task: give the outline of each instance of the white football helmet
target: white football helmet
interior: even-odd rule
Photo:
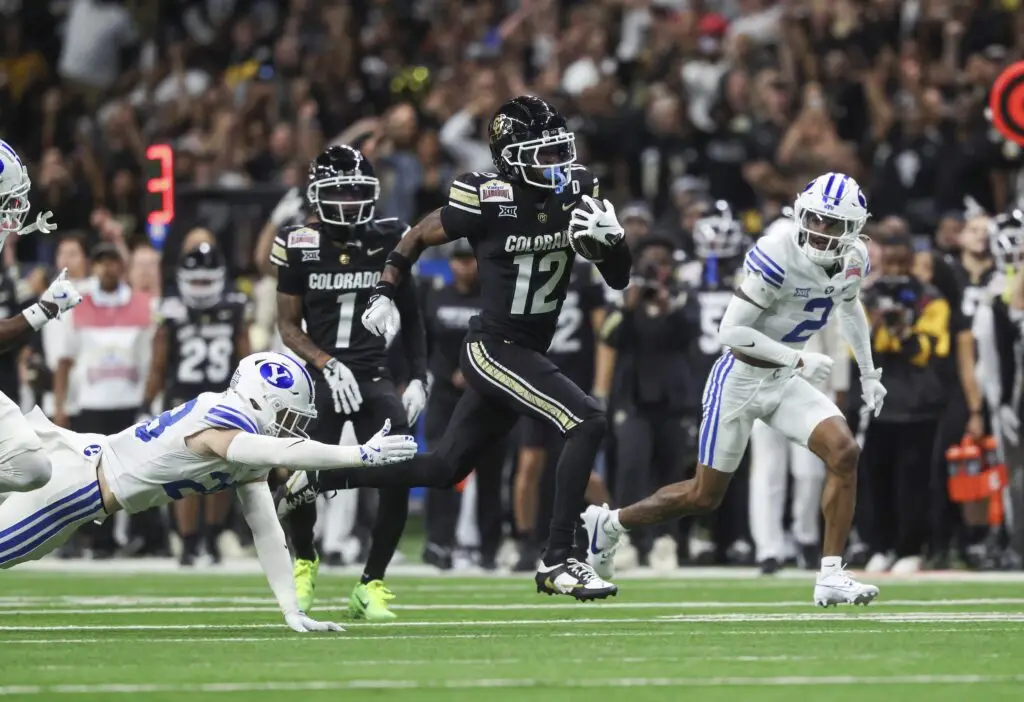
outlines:
[[[851,177],[838,173],[827,173],[811,181],[797,197],[794,204],[794,216],[798,225],[796,233],[798,247],[814,262],[822,266],[830,266],[840,259],[857,240],[869,216],[866,199],[858,183]]]
[[[27,171],[20,158],[11,146],[0,139],[0,236],[19,231],[22,227],[30,208],[28,196],[31,185]]]
[[[724,259],[742,255],[750,245],[749,239],[744,232],[742,225],[734,216],[727,201],[720,200],[715,203],[715,213],[699,218],[694,224],[692,235],[696,257],[703,260],[712,259]]]
[[[231,380],[230,389],[243,398],[248,405],[263,434],[276,437],[285,436],[308,438],[305,430],[311,420],[316,418],[314,386],[311,376],[301,363],[288,355],[272,352],[262,352],[249,355],[241,360]]]
[[[1024,211],[1016,209],[1008,213],[1001,214],[989,221],[989,234],[992,253],[996,263],[996,268],[1000,273],[1018,269],[1024,261]]]

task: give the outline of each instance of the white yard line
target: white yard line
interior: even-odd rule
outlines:
[[[1024,682],[1024,675],[906,675],[902,676],[822,676],[732,677],[616,678],[554,681],[528,678],[448,680],[433,682],[410,680],[378,679],[340,681],[232,682],[189,684],[109,684],[0,686],[0,695],[42,695],[200,693],[289,692],[382,689],[474,689],[552,687],[561,688],[759,686],[799,687],[804,686],[863,685],[950,685],[1007,684]]]
[[[346,623],[347,627],[356,629],[369,627],[373,629],[410,628],[482,627],[493,628],[527,626],[549,626],[698,623],[780,622],[785,623],[830,621],[847,623],[858,622],[885,622],[914,624],[961,623],[983,622],[1024,623],[1024,613],[963,612],[959,613],[911,612],[893,613],[848,610],[844,612],[777,613],[734,613],[695,615],[671,615],[652,618],[592,618],[588,617],[502,620],[402,621],[379,624],[356,622]],[[276,623],[226,624],[197,623],[193,624],[148,625],[122,624],[25,626],[21,625],[0,625],[0,631],[16,632],[67,631],[145,631],[267,629],[282,626]]]
[[[277,607],[268,603],[269,598],[193,598],[189,597],[147,598],[113,597],[55,598],[31,597],[22,598],[0,598],[0,617],[7,615],[98,615],[183,613],[234,613],[277,612]],[[603,610],[668,609],[672,610],[809,608],[813,605],[809,599],[780,601],[605,602],[597,604]],[[465,604],[461,603],[415,604],[393,604],[390,609],[409,611],[524,611],[579,610],[582,604],[575,602],[551,602],[544,603]],[[949,608],[979,606],[1003,606],[1024,605],[1024,598],[969,598],[933,600],[878,600],[879,605],[898,607],[924,607]],[[320,611],[330,611],[332,605],[340,607],[347,605],[349,598],[326,598],[316,602]],[[60,606],[71,602],[78,603],[78,607]],[[216,606],[197,606],[216,602],[224,603]]]
[[[66,561],[54,558],[41,560],[17,566],[17,572],[56,573],[73,573],[91,575],[130,574],[173,574],[177,576],[258,575],[262,572],[256,559],[239,559],[229,560],[216,567],[204,567],[182,570],[175,559],[131,559],[100,561]],[[813,573],[794,569],[782,570],[770,579],[761,578],[758,568],[742,567],[689,567],[670,570],[634,569],[623,571],[619,580],[626,582],[633,580],[755,580],[767,585],[781,581],[813,582]],[[996,583],[1024,583],[1024,572],[1000,572],[932,571],[903,576],[888,574],[871,574],[872,578],[880,582],[921,584],[929,582]],[[524,582],[523,576],[515,576],[506,571],[492,573],[476,570],[461,572],[442,572],[432,567],[419,564],[400,564],[389,567],[388,574],[393,577],[449,578],[472,577],[487,581]],[[361,565],[341,568],[322,568],[320,574],[326,576],[358,577],[362,571]],[[448,586],[438,585],[443,591]]]

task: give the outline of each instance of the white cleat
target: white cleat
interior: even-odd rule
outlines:
[[[611,511],[606,503],[600,507],[594,505],[588,506],[581,516],[588,535],[587,562],[601,579],[607,580],[614,577],[614,556],[622,534],[614,531],[610,527]]]
[[[879,590],[876,586],[858,582],[850,577],[841,566],[832,570],[818,573],[814,593],[814,602],[816,606],[827,607],[842,604],[866,605],[873,601],[879,594]]]

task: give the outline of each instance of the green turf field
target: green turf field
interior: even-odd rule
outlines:
[[[395,577],[392,581],[400,621],[387,625],[350,624],[344,634],[303,636],[286,629],[259,574],[236,575],[110,572],[94,569],[90,572],[0,572],[0,695],[6,699],[189,701],[356,700],[526,700],[559,687],[557,700],[758,700],[915,700],[1024,700],[1024,579],[890,581],[877,578],[883,599],[868,608],[814,609],[807,575],[791,574],[784,579],[730,578],[620,579],[620,597],[591,605],[534,594],[530,578],[496,577],[459,578]],[[352,575],[324,574],[316,616],[343,621]]]

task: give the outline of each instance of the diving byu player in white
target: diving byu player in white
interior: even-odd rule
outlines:
[[[311,620],[299,609],[293,584],[291,559],[266,480],[271,466],[284,465],[300,471],[396,463],[413,457],[417,447],[412,436],[388,436],[389,422],[363,446],[326,445],[307,439],[304,429],[315,416],[312,378],[303,366],[289,356],[264,351],[242,359],[226,392],[204,394],[151,420],[110,436],[73,433],[51,424],[36,407],[27,417],[55,465],[50,483],[32,492],[15,494],[0,506],[0,569],[36,559],[58,547],[83,523],[104,518],[119,510],[135,513],[179,499],[189,493],[208,494],[235,486],[245,518],[252,531],[258,558],[290,628],[296,631],[341,631],[337,624]]]
[[[822,561],[814,592],[814,603],[825,606],[842,603],[866,604],[878,596],[878,588],[857,582],[845,574],[841,558],[850,531],[855,504],[858,446],[838,407],[810,383],[827,379],[834,361],[827,355],[803,351],[806,341],[826,324],[834,307],[843,321],[843,333],[859,364],[865,404],[878,415],[885,393],[871,355],[869,324],[858,297],[862,279],[869,272],[867,249],[858,237],[868,217],[865,198],[853,178],[832,172],[811,181],[795,201],[796,235],[778,230],[761,238],[745,257],[746,276],[726,309],[719,330],[721,343],[729,348],[714,366],[705,386],[699,445],[699,462],[694,479],[664,487],[651,497],[617,511],[592,506],[582,515],[590,536],[588,560],[602,578],[611,577],[612,556],[620,535],[631,528],[713,510],[719,506],[746,446],[754,419],[760,419],[821,458],[829,469],[821,501],[825,524]]]
[[[0,392],[0,494],[33,490],[45,484],[51,477],[51,464],[40,442],[29,426],[17,404]],[[22,226],[30,208],[28,197],[31,184],[24,166],[15,151],[5,142],[0,139],[0,251],[11,233],[27,234],[36,231],[46,234],[56,230],[56,225],[50,222],[51,212],[40,213],[34,225]],[[43,294],[38,302],[17,315],[0,321],[0,349],[4,348],[29,331],[39,330],[43,325],[81,302],[82,297],[66,279],[64,270]]]

